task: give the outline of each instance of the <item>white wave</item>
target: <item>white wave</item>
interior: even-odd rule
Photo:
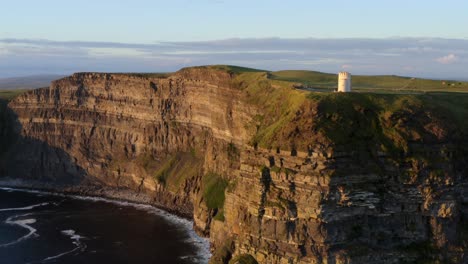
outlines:
[[[37,204],[29,206],[18,208],[10,208],[0,209],[0,212],[7,211],[14,211],[27,210],[31,210],[37,207],[39,207],[49,205],[48,201],[43,203]]]
[[[69,197],[74,199],[81,200],[97,202],[105,202],[127,207],[133,207],[137,209],[145,211],[162,217],[169,222],[177,225],[185,230],[190,238],[190,242],[191,242],[197,247],[199,251],[199,255],[193,260],[199,263],[208,263],[211,256],[210,248],[209,239],[200,237],[196,233],[193,228],[193,221],[188,220],[184,218],[171,214],[168,212],[150,205],[142,204],[131,202],[114,200],[105,198],[87,196],[69,195],[57,193],[42,191],[35,190],[14,188],[4,187],[0,187],[0,190],[10,190],[30,193],[54,196],[65,197]]]
[[[13,192],[17,191],[20,192],[35,193],[40,195],[43,194],[49,194],[49,192],[45,192],[36,190],[28,189],[15,188],[9,187],[0,187],[0,191],[1,190],[9,192]]]
[[[34,235],[38,235],[36,233],[37,230],[31,226],[30,225],[35,223],[37,219],[30,218],[32,219],[28,219],[14,220],[14,219],[30,215],[32,214],[24,214],[22,215],[17,215],[9,217],[5,222],[7,224],[12,225],[16,225],[26,229],[29,230],[29,233],[21,237],[14,241],[5,244],[1,244],[0,247],[7,247],[18,243],[29,238]],[[16,208],[8,208],[0,209],[0,212],[11,211],[16,211],[31,210],[37,207],[45,206],[50,204],[47,202],[43,202],[45,203],[36,204],[24,207]],[[7,190],[10,191],[15,191],[13,190]]]
[[[35,223],[36,221],[37,220],[32,218],[28,219],[14,220],[14,219],[31,215],[32,214],[25,214],[21,215],[18,215],[10,217],[4,222],[11,225],[16,225],[26,229],[29,230],[29,233],[21,237],[14,241],[5,244],[1,244],[0,247],[7,247],[13,245],[30,238],[31,236],[35,235],[37,236],[36,232],[37,230],[31,226],[30,225]]]
[[[74,248],[74,249],[54,256],[48,257],[41,261],[40,263],[44,263],[49,261],[57,259],[64,256],[72,253],[78,250],[80,248]]]
[[[198,255],[197,257],[197,255],[188,255],[186,256],[180,256],[179,258],[183,260],[188,260],[186,259],[191,260],[197,260]]]
[[[76,231],[69,229],[71,230],[62,230],[61,233],[68,236],[73,240],[80,241],[80,239],[86,238],[86,237],[78,235],[77,233],[76,235]]]
[[[82,243],[81,244],[81,239],[85,238],[85,237],[78,235],[75,230],[62,230],[61,233],[65,235],[70,237],[73,241],[72,243],[75,245],[75,248],[71,250],[64,252],[54,256],[48,257],[41,261],[41,263],[44,263],[53,260],[57,259],[66,255],[68,255],[77,251],[79,251],[83,252],[86,248],[86,244]]]
[[[61,233],[68,236],[72,236],[75,235],[76,231],[72,230],[62,230]]]

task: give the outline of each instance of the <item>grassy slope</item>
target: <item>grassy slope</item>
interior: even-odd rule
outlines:
[[[9,101],[13,99],[17,96],[29,90],[23,89],[17,89],[15,90],[0,90],[0,100],[7,101]]]
[[[281,127],[287,126],[289,122],[294,116],[296,112],[306,99],[307,91],[295,90],[289,82],[273,80],[268,79],[267,72],[246,72],[238,75],[234,81],[234,85],[239,89],[243,89],[246,93],[246,101],[257,106],[264,111],[255,116],[253,125],[258,128],[257,133],[252,140],[252,145],[258,145],[263,147],[272,145],[275,135]]]
[[[366,91],[383,92],[426,92],[430,91],[449,92],[468,92],[468,82],[450,81],[434,80],[394,76],[366,76],[352,75],[352,81],[353,89],[357,91],[366,92]],[[335,89],[337,85],[337,76],[338,75],[311,71],[279,71],[270,73],[270,79],[289,81],[303,84],[310,87],[316,88]]]
[[[145,78],[166,78],[170,77],[173,73],[113,73],[111,74],[118,75],[122,75],[138,77]]]
[[[212,65],[210,66],[206,66],[206,67],[219,70],[225,70],[232,73],[238,74],[242,73],[255,72],[265,72],[264,70],[256,69],[252,68],[244,67],[229,65]]]
[[[404,151],[408,150],[408,144],[412,142],[430,143],[435,142],[445,142],[453,140],[459,140],[463,138],[461,134],[468,128],[465,121],[468,116],[468,94],[442,93],[431,93],[406,95],[402,94],[385,94],[363,93],[337,94],[311,93],[307,97],[317,104],[319,114],[315,122],[316,128],[328,137],[335,145],[348,146],[352,149],[358,145],[380,144],[381,150],[399,150]]]
[[[254,125],[258,130],[251,143],[262,147],[283,149],[287,150],[296,149],[306,151],[309,144],[337,145],[350,149],[370,141],[385,150],[407,150],[409,142],[418,141],[441,141],[461,138],[459,131],[466,131],[467,126],[464,120],[468,118],[468,93],[430,92],[410,94],[400,93],[353,93],[345,94],[312,92],[295,89],[292,81],[279,80],[272,77],[271,73],[250,71],[238,73],[235,79],[234,86],[245,91],[247,95],[247,101],[258,106],[263,111],[255,117]],[[362,77],[361,83],[366,80],[372,83],[386,82],[379,85],[382,91],[389,89],[399,81],[401,77],[384,76],[382,77]],[[329,76],[314,72],[316,80],[336,82],[336,75]],[[436,85],[439,81],[423,80],[418,81],[422,86],[417,89],[431,91],[438,91],[430,86],[426,90],[422,84]],[[456,133],[444,138],[436,133]]]

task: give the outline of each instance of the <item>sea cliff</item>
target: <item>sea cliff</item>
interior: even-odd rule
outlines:
[[[313,93],[296,89],[294,83],[270,79],[267,72],[245,71],[236,68],[207,66],[183,69],[173,74],[129,74],[79,73],[53,82],[49,87],[24,93],[9,103],[8,115],[0,130],[10,140],[1,148],[0,177],[6,182],[27,187],[45,188],[144,201],[194,219],[195,230],[211,239],[213,250],[212,263],[226,263],[249,259],[264,263],[396,263],[438,261],[453,263],[466,263],[468,232],[468,146],[466,124],[468,95],[424,94],[414,95]]]

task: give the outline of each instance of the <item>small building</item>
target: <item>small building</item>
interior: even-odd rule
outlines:
[[[338,77],[338,92],[351,92],[351,74],[348,72],[339,72]]]

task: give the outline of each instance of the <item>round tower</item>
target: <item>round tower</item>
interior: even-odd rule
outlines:
[[[351,92],[351,74],[347,72],[339,72],[338,77],[338,92]]]

